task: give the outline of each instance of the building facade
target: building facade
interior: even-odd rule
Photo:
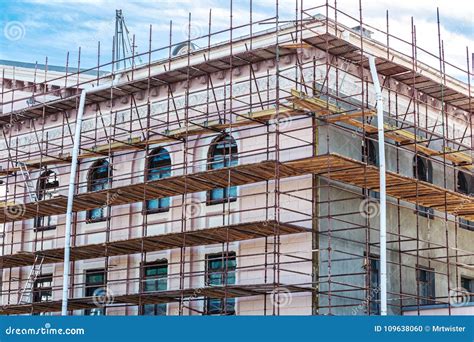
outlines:
[[[367,36],[367,32],[309,11],[292,23],[256,34],[249,23],[250,35],[216,45],[188,42],[185,53],[67,85],[68,90],[35,87],[34,96],[48,98],[43,103],[24,103],[14,95],[25,93],[25,83],[3,89],[1,157],[2,193],[2,314],[59,314],[61,306],[67,194],[72,160],[72,147],[81,91],[99,84],[112,84],[87,94],[74,194],[68,310],[74,315],[375,315],[380,313],[379,162],[374,89],[366,55],[374,55],[383,90],[387,175],[387,226],[388,314],[471,313],[469,303],[474,288],[473,253],[474,216],[472,160],[472,99],[469,85]]]

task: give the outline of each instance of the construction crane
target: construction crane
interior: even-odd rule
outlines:
[[[115,66],[116,70],[125,69],[128,67],[132,67],[136,64],[133,57],[138,55],[136,48],[133,44],[130,38],[130,33],[126,25],[124,17],[121,8],[116,11],[115,29],[114,40]],[[140,56],[137,57],[139,64],[143,64]]]

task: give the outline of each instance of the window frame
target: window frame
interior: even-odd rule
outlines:
[[[215,138],[211,143],[208,150],[207,159],[207,170],[216,170],[234,166],[238,165],[239,160],[238,155],[239,151],[238,146],[236,141],[230,134],[224,133]],[[237,192],[237,186],[232,186],[228,187],[220,188],[215,188],[206,192],[206,204],[207,206],[222,204],[230,202],[236,202],[238,196],[230,196],[231,189],[235,189],[235,192]],[[227,157],[229,154],[224,153],[224,162],[223,160],[224,165],[221,167],[213,167],[215,161],[213,160],[216,154],[217,147],[219,143],[227,139],[229,139],[231,143],[230,149],[230,157]],[[214,199],[212,197],[212,192],[216,190],[220,190],[223,189],[223,194],[222,198]],[[228,151],[228,146],[223,149]],[[235,153],[232,151],[235,147]]]
[[[111,188],[112,178],[113,177],[111,165],[107,159],[103,158],[94,162],[89,168],[87,179],[87,191],[92,192],[105,190]],[[87,210],[86,215],[86,223],[91,223],[102,222],[107,220],[109,216],[109,207],[106,202],[103,206],[96,208]],[[92,179],[93,174],[104,164],[108,165],[107,166],[107,177],[103,178]],[[97,190],[93,190],[92,188],[95,184],[93,182],[99,180],[106,180],[100,183],[104,184],[102,188]],[[92,217],[94,211],[101,209],[101,214],[99,218]]]
[[[434,304],[436,300],[436,274],[434,269],[425,266],[417,265],[416,270],[416,279],[418,286],[418,297],[421,305],[427,305]],[[422,287],[425,283],[427,287],[428,296],[421,298]],[[427,281],[421,279],[421,272],[424,272],[432,279],[431,283],[429,278]]]
[[[368,268],[369,288],[370,292],[369,296],[368,315],[380,315],[381,310],[380,295],[380,258],[378,255],[370,254],[368,257]],[[375,273],[376,284],[371,284]],[[376,297],[374,299],[372,293],[376,289]],[[376,265],[374,273],[374,271],[374,261]]]
[[[469,302],[473,302],[474,300],[474,280],[473,278],[462,275],[460,277],[460,287],[469,292]],[[467,288],[464,283],[467,282],[465,281],[469,282],[469,286]]]
[[[46,274],[42,274],[37,277],[34,282],[33,287],[33,291],[32,302],[35,303],[39,303],[48,302],[53,300],[53,279],[54,281],[53,273],[50,273]],[[48,300],[41,300],[42,294],[44,292],[48,292],[46,291],[50,292],[50,296],[49,294],[50,299]],[[37,285],[44,283],[49,281],[50,285],[46,287],[40,287]]]
[[[100,268],[96,269],[86,269],[84,273],[84,297],[93,297],[93,293],[98,289],[102,288],[106,288],[107,284],[107,270],[104,268]],[[91,313],[96,312],[102,312],[98,315],[106,315],[106,306],[88,309],[84,309],[84,315],[89,316],[97,316]],[[88,284],[87,279],[88,281],[88,276],[96,274],[103,274],[103,283],[96,283]],[[88,295],[88,290],[91,288],[95,288],[91,295]]]
[[[205,255],[205,286],[212,286],[210,278],[212,274],[221,273],[221,286],[232,285],[236,284],[237,266],[237,256],[235,251],[227,251],[229,252],[210,253]],[[206,315],[236,315],[235,305],[236,306],[236,298],[216,298],[206,297],[204,303],[204,311]],[[225,264],[227,268],[227,271],[221,268],[219,268],[223,271],[217,272],[210,272],[210,261],[221,259]],[[220,301],[220,310],[211,310],[211,300]],[[234,265],[229,272],[228,265],[229,260],[234,260]],[[233,272],[233,280],[230,284],[228,281],[230,272]],[[231,311],[227,310],[229,302],[232,307]]]
[[[142,211],[144,215],[159,213],[169,212],[170,208],[171,197],[166,197],[162,198],[147,200],[143,201],[143,209]],[[172,164],[171,155],[167,149],[163,147],[158,147],[151,150],[148,154],[146,159],[145,168],[145,182],[156,180],[154,179],[150,179],[150,172],[151,168],[150,166],[151,160],[154,156],[159,155],[163,150],[168,157],[169,165],[158,166],[161,167],[159,168],[169,166],[169,174],[165,176],[161,176],[157,178],[157,179],[161,179],[166,178],[171,176],[172,170]],[[158,208],[154,209],[149,209],[149,204],[152,201],[158,201]],[[168,206],[161,207],[160,202],[167,199],[168,201]]]
[[[470,196],[474,196],[474,176],[471,176],[471,178],[468,178],[469,175],[463,171],[458,171],[456,174],[456,192]],[[468,220],[458,216],[458,223],[460,228],[467,230],[474,231],[474,221]],[[463,180],[463,184],[465,184],[465,188],[460,184],[460,180]]]
[[[413,159],[413,175],[415,179],[431,184],[433,184],[433,168],[431,160],[426,156],[422,154],[416,154]],[[430,219],[434,219],[434,209],[432,208],[426,207],[422,205],[416,204],[416,209],[415,213],[423,217]],[[422,175],[419,170],[419,163],[420,161],[425,169],[425,171]]]
[[[47,169],[43,172],[42,172],[37,181],[36,194],[38,201],[43,200],[45,196],[50,194],[59,187],[58,176],[56,172],[50,169]],[[34,218],[34,231],[37,232],[52,230],[56,229],[57,225],[52,222],[55,217],[57,221],[57,215],[50,215],[46,216],[38,216]],[[52,183],[48,182],[49,177],[54,175],[54,179]],[[46,185],[51,183],[53,186],[51,191]],[[46,220],[48,224],[44,224]]]
[[[141,263],[140,268],[140,293],[144,293],[162,291],[166,291],[168,288],[169,263],[168,259],[164,258],[160,259],[154,261]],[[166,279],[166,289],[162,290],[150,291],[145,291],[145,282],[147,278],[146,275],[146,268],[153,267],[158,267],[161,266],[166,266],[166,274],[164,277],[156,276],[156,278],[149,277],[152,279],[156,279],[156,283],[161,279]],[[153,306],[153,315],[146,315],[149,316],[163,316],[168,315],[168,307],[167,303],[161,303],[157,304],[144,304],[139,307],[139,311],[140,315],[145,315],[145,309],[146,305]],[[162,315],[159,314],[160,306],[165,307],[164,312],[166,312]]]

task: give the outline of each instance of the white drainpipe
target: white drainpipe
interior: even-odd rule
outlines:
[[[387,315],[387,258],[386,254],[387,248],[386,223],[386,172],[385,151],[384,122],[383,99],[375,62],[375,58],[372,56],[367,56],[376,95],[377,118],[378,134],[378,140],[380,179],[380,209],[379,213],[380,217],[380,288],[381,310],[380,314],[384,316]]]
[[[112,82],[94,87],[83,89],[80,96],[80,99],[76,122],[71,164],[69,185],[68,190],[68,196],[65,231],[64,254],[63,286],[62,289],[62,306],[61,315],[67,316],[69,282],[70,270],[70,254],[71,232],[73,208],[74,194],[76,183],[75,181],[76,177],[77,166],[80,149],[80,144],[82,125],[82,121],[84,112],[85,102],[87,94],[93,93],[114,87],[120,78],[120,76],[116,79],[115,77]]]

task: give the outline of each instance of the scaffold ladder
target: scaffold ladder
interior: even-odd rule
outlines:
[[[23,162],[17,161],[17,165],[18,165],[25,184],[25,188],[31,202],[36,202],[37,200],[36,192],[32,182],[31,179],[28,169],[27,165]]]
[[[24,287],[20,292],[18,300],[18,304],[27,304],[32,302],[32,295],[34,288],[34,284],[36,280],[41,272],[41,270],[44,260],[44,256],[36,255],[35,258],[34,263],[31,269],[26,283]]]

